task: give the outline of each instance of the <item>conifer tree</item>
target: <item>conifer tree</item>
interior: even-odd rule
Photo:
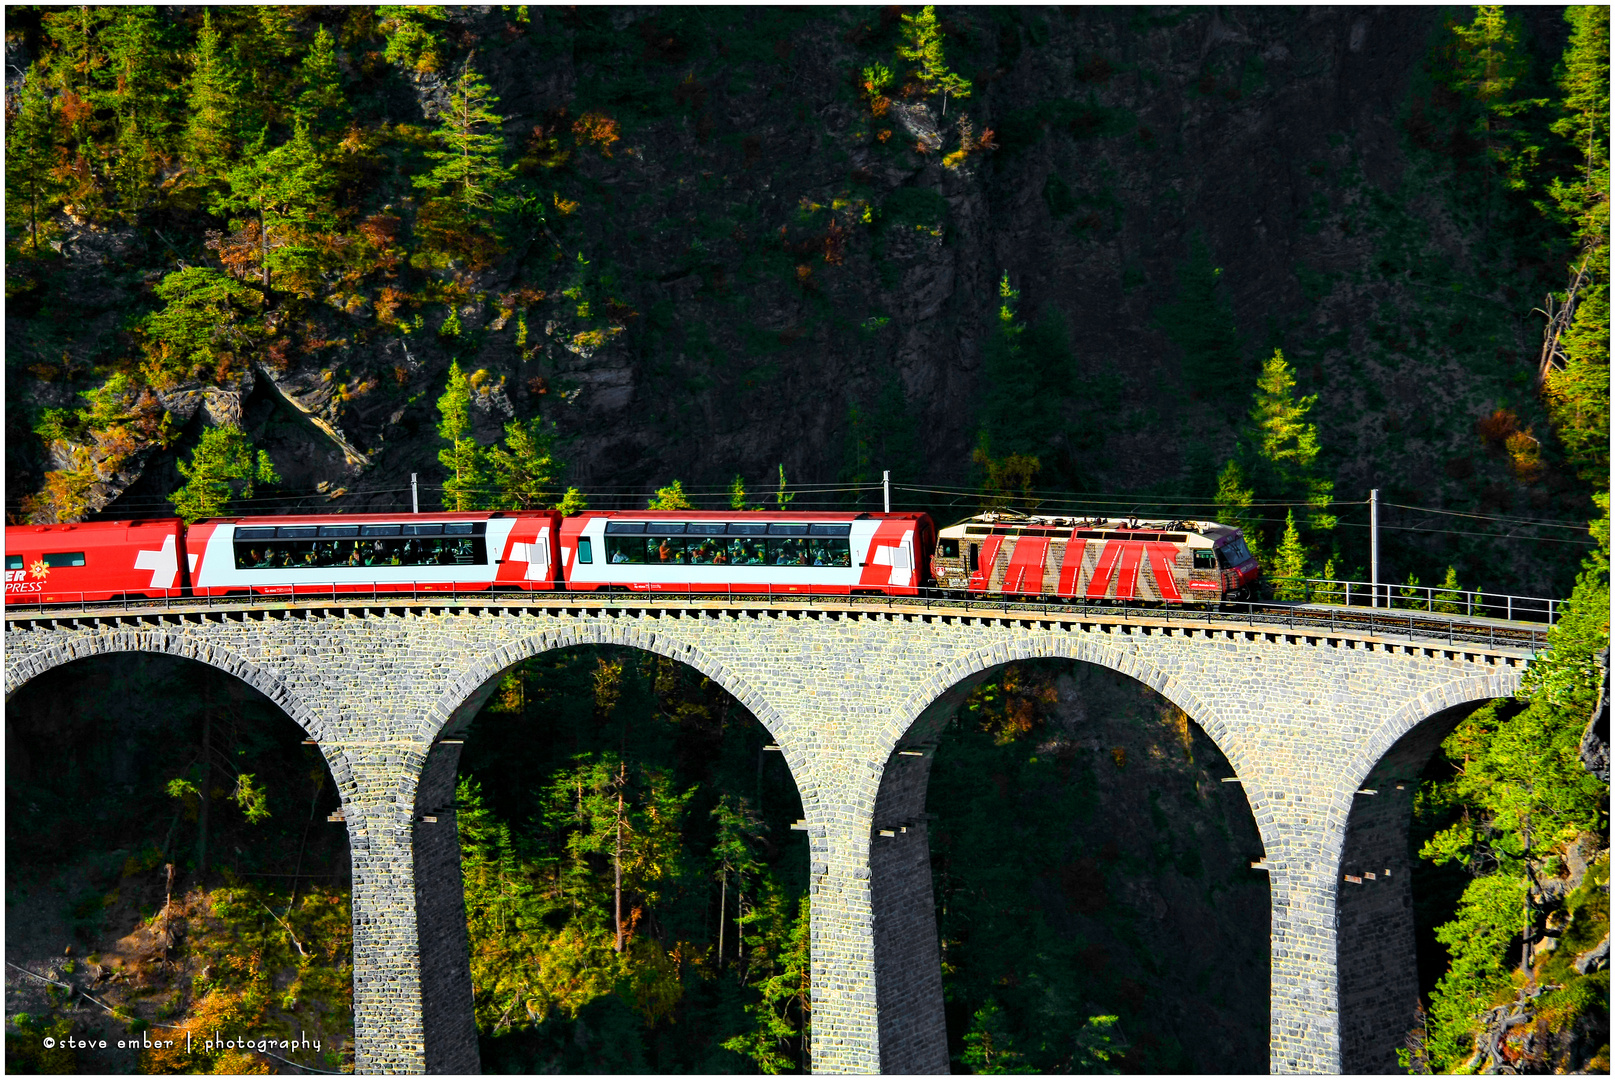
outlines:
[[[426,174],[413,179],[415,186],[452,200],[469,223],[478,212],[493,209],[500,189],[513,174],[503,163],[502,117],[492,110],[500,102],[477,72],[471,68],[469,57],[452,83],[448,107],[442,111],[436,135],[442,149],[427,151],[427,158],[439,163]]]
[[[667,485],[658,489],[648,503],[648,509],[663,510],[680,510],[695,509],[694,505],[685,494],[680,480],[676,479]]]
[[[1307,576],[1307,557],[1295,519],[1294,510],[1289,510],[1287,515],[1285,528],[1270,571],[1271,577],[1275,579],[1299,579]],[[1279,584],[1275,593],[1276,599],[1302,601],[1308,599],[1308,587],[1303,581],[1289,580]]]
[[[156,387],[207,371],[218,377],[221,370],[239,363],[262,332],[260,294],[215,269],[195,267],[167,275],[154,289],[165,305],[147,316],[139,326],[146,339],[148,361],[142,372]]]
[[[944,96],[943,114],[946,115],[947,97],[963,98],[970,95],[972,88],[970,82],[949,69],[945,61],[942,30],[933,6],[928,5],[916,14],[901,15],[903,41],[898,48],[898,55],[913,64],[908,74],[926,97],[941,92]]]
[[[324,143],[342,132],[347,125],[351,111],[342,87],[342,76],[337,61],[334,36],[322,25],[318,29],[310,49],[300,64],[300,83],[302,88],[293,107],[294,120],[306,127],[316,142]]]
[[[183,141],[193,186],[207,187],[222,180],[229,168],[235,147],[238,106],[239,79],[234,64],[220,32],[214,25],[212,9],[204,9],[202,26],[199,33],[187,93],[188,120]]]
[[[1332,495],[1333,482],[1322,475],[1317,462],[1320,448],[1316,427],[1306,419],[1318,396],[1295,397],[1295,379],[1280,350],[1275,350],[1259,377],[1249,418],[1257,488],[1265,496],[1293,502],[1303,511],[1308,529],[1332,530],[1337,519],[1327,511]]]
[[[1549,194],[1569,220],[1577,249],[1570,268],[1571,282],[1557,319],[1550,320],[1543,352],[1543,396],[1559,438],[1578,473],[1600,490],[1609,490],[1609,336],[1610,316],[1609,207],[1610,173],[1609,12],[1606,6],[1567,7],[1565,17],[1573,26],[1560,81],[1566,114],[1552,129],[1572,143],[1582,164],[1574,176],[1554,181]]]
[[[35,253],[39,251],[39,221],[59,186],[53,171],[57,162],[58,146],[53,102],[42,84],[41,72],[30,72],[23,82],[17,115],[6,127],[6,172],[7,204],[13,218],[26,225],[30,245]]]
[[[276,272],[311,266],[314,256],[311,239],[329,216],[324,190],[328,181],[324,166],[304,124],[298,123],[290,141],[269,149],[266,128],[244,150],[240,161],[225,174],[228,187],[212,204],[216,213],[249,213],[257,224],[261,288],[266,309],[273,304],[272,275]]]
[[[219,516],[233,500],[252,498],[257,483],[277,483],[279,478],[266,451],[256,451],[247,436],[235,425],[205,428],[189,464],[182,461],[175,463],[188,483],[168,496],[176,513],[188,523]]]
[[[554,499],[554,489],[564,468],[553,456],[554,429],[540,417],[527,422],[513,420],[506,424],[504,444],[489,448],[486,457],[492,473],[499,509],[530,509],[544,507]]]
[[[440,414],[439,433],[450,445],[439,452],[439,461],[449,471],[443,486],[443,501],[445,509],[457,512],[482,508],[486,476],[485,455],[473,437],[470,410],[471,391],[469,378],[455,361],[451,363],[446,390],[436,403]]]
[[[112,179],[125,219],[131,220],[152,201],[156,192],[158,163],[174,151],[172,133],[181,107],[169,69],[172,49],[167,28],[152,6],[113,7],[111,21],[102,35],[108,65],[101,74],[108,87],[101,97],[116,113],[115,151],[111,164]]]

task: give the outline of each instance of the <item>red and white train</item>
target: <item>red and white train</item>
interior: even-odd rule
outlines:
[[[6,527],[6,604],[56,604],[186,596],[465,592],[481,590],[594,591],[914,595],[929,587],[962,594],[1115,601],[1210,602],[1253,596],[1260,569],[1235,529],[1209,523],[1173,522],[1155,526],[1097,519],[980,515],[937,533],[929,515],[913,513],[779,513],[646,510],[586,512],[566,517],[554,511],[300,516],[216,519],[187,527],[177,519]]]

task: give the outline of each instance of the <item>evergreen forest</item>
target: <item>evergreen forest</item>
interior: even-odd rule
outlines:
[[[1425,606],[1421,585],[1565,600],[1521,693],[1456,719],[1422,774],[1412,825],[1420,1000],[1398,1055],[1408,1073],[1608,1071],[1609,9],[1605,7],[1282,8],[283,6],[10,5],[5,12],[5,509],[8,525],[251,514],[550,508],[879,509],[884,471],[897,509],[929,511],[941,525],[992,507],[1211,519],[1241,526],[1281,601],[1336,599],[1300,579],[1366,580],[1370,489],[1380,491],[1380,566],[1399,606]],[[758,720],[695,669],[629,649],[580,646],[510,668],[466,736],[456,801],[481,1062],[486,1072],[799,1072],[813,1067],[807,844],[791,773]],[[340,1072],[353,1070],[350,858],[336,788],[319,752],[275,705],[220,671],[170,657],[79,660],[28,683],[6,709],[7,1071],[25,1072]],[[1193,720],[1138,683],[1087,665],[1038,661],[997,668],[960,706],[935,749],[927,807],[951,1061],[956,1072],[1260,1072],[1268,1069],[1268,890],[1255,822],[1227,762]],[[319,1049],[167,1051],[144,1039],[219,1030],[318,1040]],[[79,1039],[142,1039],[136,1051],[71,1045]]]

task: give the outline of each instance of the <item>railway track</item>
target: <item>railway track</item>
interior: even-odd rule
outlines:
[[[1400,610],[1279,602],[1239,602],[1203,607],[1036,599],[966,598],[934,591],[916,596],[676,591],[595,593],[458,591],[451,589],[360,593],[299,590],[296,595],[219,597],[172,596],[164,598],[41,606],[9,604],[4,611],[8,624],[67,618],[104,618],[195,613],[370,608],[632,610],[699,610],[746,609],[914,613],[967,618],[1000,617],[1051,622],[1131,623],[1194,628],[1360,634],[1370,638],[1452,646],[1469,645],[1513,652],[1536,652],[1547,646],[1547,629],[1543,624]]]

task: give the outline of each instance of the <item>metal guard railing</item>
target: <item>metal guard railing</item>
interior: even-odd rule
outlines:
[[[1215,626],[1283,629],[1304,632],[1352,631],[1438,643],[1537,650],[1547,646],[1545,629],[1429,610],[1368,608],[1366,593],[1352,592],[1352,604],[1277,602],[1222,602],[1206,606],[1147,604],[1073,597],[1068,599],[1017,599],[996,594],[920,589],[908,595],[800,592],[767,587],[758,591],[693,585],[663,585],[655,589],[607,592],[464,589],[453,583],[420,583],[368,588],[323,583],[289,586],[285,592],[225,596],[184,594],[180,589],[164,590],[161,597],[89,601],[81,592],[77,603],[54,598],[47,604],[8,599],[6,615],[73,613],[88,615],[142,609],[268,610],[303,601],[350,605],[381,602],[454,606],[574,606],[584,603],[610,608],[642,606],[649,602],[721,602],[728,605],[765,604],[868,606],[882,605],[919,610],[1103,620],[1162,619]],[[1326,586],[1357,584],[1316,579],[1292,579]]]
[[[1432,586],[1404,585],[1310,578],[1273,578],[1263,580],[1277,600],[1375,608],[1386,610],[1411,610],[1432,613],[1553,624],[1565,601],[1546,598],[1490,593],[1477,590],[1455,590]]]

